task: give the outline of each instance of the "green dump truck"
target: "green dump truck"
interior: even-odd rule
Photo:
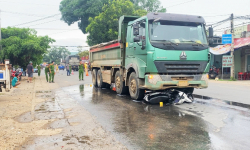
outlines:
[[[166,91],[172,89],[177,89],[184,92],[192,93],[195,88],[207,88],[208,84],[207,72],[209,71],[209,63],[210,59],[209,48],[205,28],[205,22],[203,17],[199,16],[163,13],[148,13],[147,15],[142,17],[128,16],[122,16],[119,20],[119,31],[118,40],[111,41],[106,43],[103,43],[90,47],[90,58],[92,74],[92,81],[94,86],[101,88],[108,86],[112,83],[115,83],[116,91],[119,94],[129,93],[132,99],[138,100],[143,98],[145,94],[145,91]]]

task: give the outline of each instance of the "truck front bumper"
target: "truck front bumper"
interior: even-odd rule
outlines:
[[[161,75],[155,74],[153,75],[146,75],[145,78],[145,85],[141,87],[142,89],[157,90],[162,90],[172,88],[207,88],[208,86],[208,76],[207,74],[197,75]]]

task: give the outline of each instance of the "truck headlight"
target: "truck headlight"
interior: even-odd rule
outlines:
[[[162,81],[161,77],[159,76],[161,75],[148,75],[148,82],[152,84],[156,84],[158,81]]]

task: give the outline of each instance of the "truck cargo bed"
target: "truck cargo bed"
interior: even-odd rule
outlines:
[[[90,48],[90,57],[91,65],[94,66],[101,66],[99,65],[106,66],[120,66],[122,62],[121,52],[120,43],[117,41],[119,40],[115,40],[107,43],[102,43],[94,46]]]

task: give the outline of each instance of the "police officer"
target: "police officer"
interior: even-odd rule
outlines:
[[[41,66],[39,65],[37,66],[38,72],[38,76],[40,77],[41,70]]]
[[[84,80],[84,74],[83,76],[84,71],[83,66],[84,68],[83,62],[80,62],[79,69],[79,81]]]
[[[70,74],[71,76],[72,67],[73,66],[69,65]]]
[[[50,84],[51,82],[54,83],[54,78],[55,72],[54,68],[55,70],[54,65],[54,61],[52,61],[49,67],[50,76],[49,81]]]
[[[49,63],[48,66],[45,67],[46,82],[47,81],[48,83],[48,79],[49,67]],[[50,76],[50,75],[49,74],[49,76]]]

